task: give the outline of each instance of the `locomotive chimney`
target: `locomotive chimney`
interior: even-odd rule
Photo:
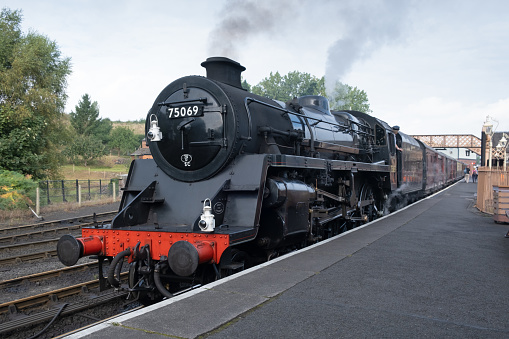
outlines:
[[[206,69],[207,74],[207,78],[221,82],[235,87],[242,88],[241,81],[241,74],[246,68],[241,65],[237,62],[225,57],[210,57],[205,61],[200,64]]]

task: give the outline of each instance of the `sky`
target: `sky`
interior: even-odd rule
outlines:
[[[276,70],[283,75],[295,70],[319,77],[325,76],[328,87],[339,81],[364,90],[367,94],[373,115],[392,125],[399,125],[403,133],[415,135],[442,134],[472,134],[480,137],[483,124],[488,119],[498,131],[509,131],[509,1],[437,0],[420,1],[410,0],[214,0],[179,1],[53,0],[2,0],[0,6],[23,11],[23,32],[36,31],[56,42],[63,56],[71,58],[72,72],[68,79],[66,113],[72,112],[85,93],[99,103],[100,117],[123,121],[144,119],[158,94],[172,81],[187,75],[205,75],[205,69],[199,65],[210,56],[225,56],[237,61],[247,68],[242,77],[253,86]]]

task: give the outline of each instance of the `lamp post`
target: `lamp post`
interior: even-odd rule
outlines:
[[[506,171],[507,153],[506,154],[507,141],[506,136],[507,136],[504,132],[503,135],[499,142],[500,145],[502,149],[504,156],[504,161],[503,168],[504,172]]]
[[[489,167],[491,171],[492,163],[492,138],[491,138],[493,134],[493,123],[492,125],[489,121],[490,119],[489,114],[486,118],[486,121],[483,126],[483,131],[487,137],[489,142]]]

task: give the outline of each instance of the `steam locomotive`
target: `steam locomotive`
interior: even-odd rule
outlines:
[[[367,114],[355,111],[330,111],[327,99],[319,96],[304,96],[285,103],[256,95],[242,88],[240,74],[246,69],[235,61],[221,57],[212,57],[203,62],[208,76],[187,76],[170,83],[157,97],[146,118],[146,137],[153,159],[135,160],[131,163],[118,213],[111,223],[82,228],[82,238],[64,235],[57,244],[58,257],[63,264],[72,266],[83,256],[98,256],[101,290],[109,287],[126,288],[142,302],[148,304],[173,295],[178,290],[224,277],[250,266],[338,234],[397,209],[399,204],[418,199],[453,182],[462,176],[463,165],[403,133],[398,133],[385,122]],[[127,287],[120,278],[125,257],[129,263]]]

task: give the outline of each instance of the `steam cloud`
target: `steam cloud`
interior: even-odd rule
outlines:
[[[298,1],[284,0],[275,1],[271,0],[228,0],[218,17],[223,18],[209,35],[209,46],[208,51],[210,56],[225,56],[236,60],[239,56],[239,52],[254,36],[265,36],[285,34],[285,29],[289,32],[296,28],[314,32],[318,26],[327,27],[329,32],[337,32],[337,40],[331,42],[325,67],[326,87],[332,90],[337,80],[341,79],[351,68],[354,63],[370,56],[372,52],[387,44],[399,41],[408,16],[408,11],[412,5],[412,1],[399,0],[334,0],[320,1],[302,0]],[[303,42],[302,46],[292,46],[297,52],[299,48],[313,48]]]
[[[274,33],[276,29],[280,29],[287,16],[291,14],[292,9],[299,6],[299,2],[291,2],[290,0],[280,1],[267,0],[259,1],[227,0],[221,14],[223,19],[209,35],[209,45],[208,50],[210,56],[225,56],[236,60],[239,56],[238,48],[242,48],[250,39],[257,35],[269,34]]]
[[[350,69],[355,62],[368,57],[376,50],[380,48],[386,44],[393,43],[400,40],[402,31],[407,19],[411,1],[384,1],[380,0],[366,1],[353,1],[338,2],[338,19],[341,23],[342,29],[341,28],[342,36],[329,47],[325,73],[326,81],[326,87],[332,89],[336,81],[342,78]]]

